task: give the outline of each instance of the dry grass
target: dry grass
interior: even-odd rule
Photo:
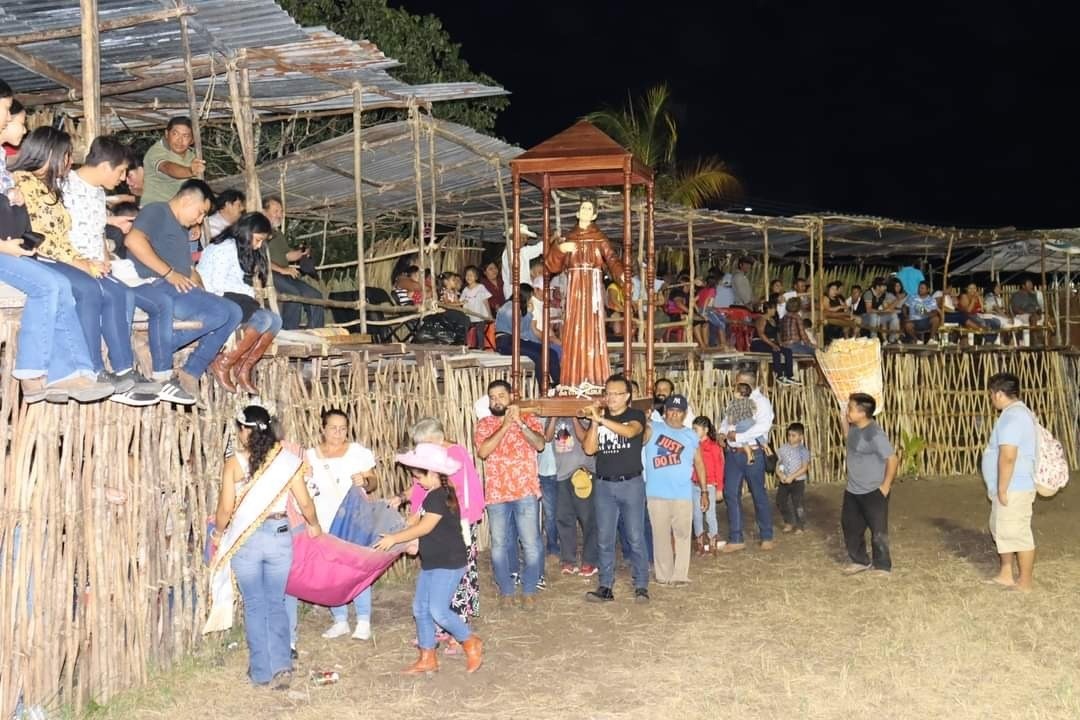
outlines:
[[[1080,534],[1070,503],[1074,490],[1036,506],[1036,527],[1040,548],[1037,592],[1027,596],[980,583],[995,569],[996,557],[984,528],[987,509],[977,480],[907,483],[898,487],[893,499],[891,531],[896,568],[892,576],[840,576],[839,486],[816,486],[807,494],[811,529],[801,539],[784,536],[774,554],[751,550],[737,556],[693,561],[689,589],[653,588],[653,603],[643,607],[631,603],[626,571],[620,571],[615,604],[587,606],[581,597],[592,581],[557,576],[556,564],[548,562],[549,586],[536,613],[497,609],[488,601],[478,628],[486,643],[486,665],[476,676],[466,677],[460,659],[443,658],[443,671],[428,678],[402,677],[397,671],[413,657],[408,585],[376,588],[374,644],[319,638],[329,618],[320,610],[308,614],[301,627],[300,677],[313,668],[337,668],[341,683],[320,689],[298,681],[291,695],[250,689],[244,680],[245,651],[233,650],[216,663],[161,677],[146,689],[119,698],[94,716],[111,719],[214,716],[312,719],[374,717],[697,718],[918,719],[1080,718],[1080,656],[1077,639],[1080,615],[1075,547]]]

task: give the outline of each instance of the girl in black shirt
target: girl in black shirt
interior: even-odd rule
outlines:
[[[450,609],[452,597],[464,574],[467,562],[467,552],[462,533],[461,517],[456,492],[448,477],[459,470],[459,464],[448,456],[445,447],[432,443],[419,443],[413,451],[396,456],[396,461],[408,469],[414,480],[429,491],[419,512],[410,518],[406,528],[402,531],[380,537],[374,549],[387,551],[395,545],[418,538],[421,567],[413,603],[420,657],[417,662],[405,669],[405,673],[423,673],[436,671],[438,667],[436,652],[436,624],[452,635],[461,645],[465,653],[467,673],[475,672],[482,663],[482,644],[459,615]]]

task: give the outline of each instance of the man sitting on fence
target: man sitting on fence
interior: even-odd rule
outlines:
[[[1013,293],[1010,299],[1010,309],[1017,323],[1021,325],[1037,326],[1042,323],[1042,308],[1032,279],[1027,277],[1024,281],[1021,289]]]
[[[905,315],[903,325],[905,334],[916,339],[921,344],[925,335],[925,343],[932,345],[937,345],[936,335],[942,322],[942,313],[936,301],[932,296],[928,285],[925,281],[919,283],[917,294],[909,296],[904,306]]]
[[[882,332],[887,334],[889,342],[897,342],[900,328],[899,315],[892,307],[886,288],[886,280],[881,277],[876,277],[869,292],[864,295],[865,313],[861,317],[862,327],[872,333]]]
[[[269,218],[274,229],[269,245],[269,252],[274,288],[279,295],[288,295],[322,299],[323,295],[321,291],[300,280],[300,270],[290,265],[310,256],[310,250],[306,248],[295,250],[290,248],[287,240],[280,228],[284,221],[284,208],[281,198],[272,195],[262,198],[263,213]],[[325,327],[325,309],[319,305],[284,302],[280,307],[283,329],[294,330],[300,327],[301,308],[307,312],[307,329],[313,329]]]
[[[199,287],[193,271],[187,228],[201,224],[210,208],[213,196],[209,187],[202,180],[190,180],[183,185],[178,193],[167,203],[153,203],[142,209],[126,239],[126,247],[139,275],[152,281],[135,287],[136,306],[150,313],[171,314],[173,320],[198,322],[200,327],[151,334],[150,345],[155,379],[167,381],[160,397],[173,402],[191,402],[198,389],[198,378],[205,373],[218,353],[241,322],[242,312],[235,302],[206,292]],[[199,343],[181,370],[172,375],[172,356],[175,351],[195,342]],[[223,385],[232,384],[219,378]]]

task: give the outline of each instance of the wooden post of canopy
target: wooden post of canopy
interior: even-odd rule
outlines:
[[[809,248],[809,263],[808,282],[810,298],[810,314],[812,322],[817,320],[817,304],[815,296],[814,280],[815,276],[815,243],[817,239],[817,223],[812,223],[808,226]]]
[[[824,294],[825,290],[824,246],[825,242],[824,227],[824,220],[818,220],[818,240],[817,244],[818,260],[818,286],[816,289],[816,293]],[[825,342],[825,330],[824,313],[825,307],[819,308],[820,315],[817,326],[819,335],[818,340],[820,347],[824,348]]]
[[[542,315],[541,342],[542,348],[539,384],[541,398],[547,395],[549,380],[550,309],[549,304],[551,277],[547,270],[545,261],[543,269],[543,285],[541,289]],[[545,250],[549,247],[550,239],[550,181],[546,174],[543,179],[541,191],[542,199],[542,229],[541,234],[542,246]]]
[[[641,296],[634,304],[634,317],[629,325],[624,324],[624,332],[632,331],[636,342],[644,342],[644,312],[643,299],[647,297],[645,237],[646,233],[645,212],[645,204],[641,203],[638,209],[638,248],[637,259],[638,265],[637,269],[641,286]],[[623,290],[632,293],[632,287]]]
[[[632,261],[632,227],[631,204],[632,180],[632,156],[627,156],[624,161],[623,180],[623,235],[622,239],[623,253],[623,329],[624,349],[623,370],[625,377],[631,378],[633,369],[633,343],[632,320],[633,314],[632,281],[633,274]],[[606,342],[606,324],[600,341]]]
[[[1070,244],[1066,249],[1065,259],[1066,267],[1066,297],[1065,320],[1065,328],[1063,344],[1066,346],[1072,346],[1072,326],[1071,309],[1073,289],[1073,285],[1071,263],[1072,248]]]
[[[251,118],[250,98],[247,89],[249,85],[247,70],[241,66],[245,61],[245,51],[242,49],[230,59],[227,66],[227,75],[229,87],[229,102],[233,115],[233,119],[240,141],[244,169],[245,187],[248,200],[257,206],[260,201],[259,183],[256,167],[256,156]]]
[[[201,121],[197,98],[195,90],[193,66],[190,45],[188,20],[187,15],[180,15],[179,19],[181,34],[181,44],[183,55],[185,78],[185,86],[187,97],[196,157],[204,159],[201,131]]]
[[[954,232],[949,234],[946,254],[944,263],[943,272],[942,286],[940,289],[943,294],[943,298],[942,302],[944,303],[944,297],[948,291],[949,271],[950,269],[951,259],[956,233]]]
[[[362,87],[358,83],[353,85],[352,93],[353,99],[353,168],[356,211],[357,275],[358,297],[357,308],[359,312],[361,333],[367,335],[366,298],[367,283],[366,279],[364,217],[362,189]]]
[[[511,380],[513,387],[513,399],[520,399],[522,390],[523,379],[520,364],[520,352],[519,341],[521,328],[520,299],[519,287],[520,283],[520,249],[521,245],[520,226],[521,219],[520,204],[521,197],[519,168],[512,164],[512,215],[510,264],[511,268],[511,303],[512,327]]]
[[[770,292],[770,262],[769,255],[770,251],[769,244],[769,234],[768,225],[763,226],[763,279],[764,297],[766,301],[769,300]]]
[[[646,186],[646,262],[645,280],[642,290],[642,296],[646,305],[645,329],[646,381],[647,387],[650,393],[655,381],[654,350],[655,304],[652,297],[655,280],[655,244],[654,221],[655,189],[651,178]]]
[[[1047,332],[1050,326],[1048,321],[1047,312],[1049,308],[1049,300],[1046,270],[1046,239],[1044,237],[1040,239],[1040,280],[1041,292],[1043,300],[1041,309],[1040,328],[1043,332],[1043,344],[1047,346]]]
[[[694,309],[696,270],[695,266],[696,264],[693,229],[693,218],[691,217],[687,222],[688,244],[689,286],[686,293],[687,299],[687,309],[685,324],[686,324],[684,342],[693,342],[693,313]]]
[[[98,11],[98,0],[80,0],[81,24],[81,59],[83,119],[83,136],[85,145],[84,149],[88,153],[90,145],[100,132],[100,69],[99,46]]]

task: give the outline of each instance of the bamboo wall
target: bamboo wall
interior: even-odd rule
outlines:
[[[202,561],[206,517],[215,505],[218,477],[240,399],[203,388],[205,410],[178,410],[166,405],[137,410],[108,402],[89,406],[15,405],[16,391],[11,379],[13,323],[0,323],[0,367],[3,371],[0,425],[7,431],[0,473],[0,717],[10,717],[21,690],[27,705],[83,710],[91,699],[101,703],[122,689],[142,684],[153,669],[166,668],[197,649],[205,610],[206,569]],[[274,388],[274,408],[291,440],[308,446],[317,440],[320,410],[338,406],[349,415],[358,440],[374,449],[382,493],[403,491],[407,478],[392,466],[393,454],[407,442],[407,428],[422,415],[433,414],[445,421],[448,438],[470,446],[475,419],[472,407],[491,379],[507,375],[506,367],[478,367],[449,355],[419,366],[397,359],[381,360],[359,353],[333,360],[291,361],[281,358],[259,364],[259,387]],[[1066,446],[1072,464],[1077,465],[1075,429],[1080,416],[1076,385],[1080,359],[1056,353],[1011,352],[999,354],[886,355],[886,429],[895,442],[900,428],[930,440],[930,449],[920,459],[920,472],[928,475],[973,474],[994,417],[982,388],[985,377],[1001,368],[1019,372],[1035,409]],[[777,412],[776,441],[786,423],[798,420],[807,424],[815,483],[843,480],[843,447],[836,403],[829,391],[815,385],[812,370],[801,371],[806,388],[770,388]],[[698,412],[718,417],[730,395],[730,370],[686,364],[669,372]]]

